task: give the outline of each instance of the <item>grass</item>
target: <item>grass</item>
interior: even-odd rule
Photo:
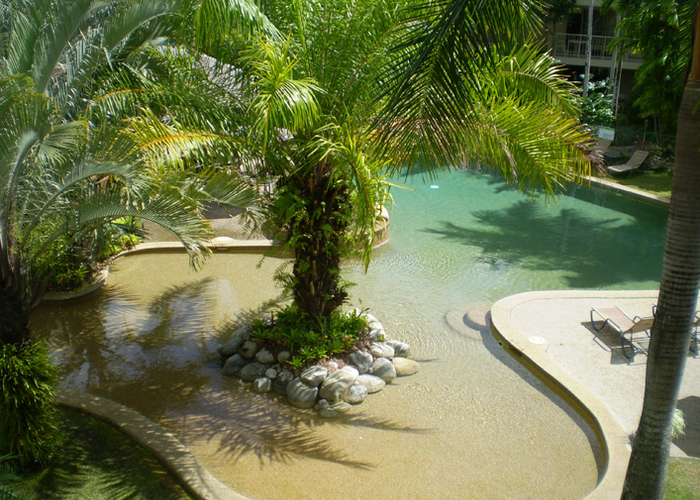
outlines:
[[[672,459],[669,464],[668,475],[665,493],[664,500],[700,500],[700,460],[686,459]]]
[[[642,190],[647,191],[659,196],[670,198],[671,194],[671,188],[672,176],[670,172],[638,171],[629,178],[614,178],[614,182]]]
[[[123,434],[108,424],[74,410],[60,409],[60,418],[64,441],[52,462],[39,471],[24,475],[21,483],[12,486],[13,490],[27,500],[122,500],[188,500],[192,499],[154,457]]]

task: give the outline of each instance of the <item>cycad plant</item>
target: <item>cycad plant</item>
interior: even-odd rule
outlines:
[[[0,242],[0,344],[9,360],[0,367],[3,399],[0,403],[0,453],[11,452],[23,464],[44,460],[50,449],[52,391],[35,391],[33,400],[17,388],[51,385],[31,370],[16,372],[9,368],[26,357],[35,367],[48,366],[45,349],[26,356],[26,349],[33,349],[29,315],[45,293],[52,251],[58,251],[55,241],[76,241],[102,224],[124,216],[148,219],[172,231],[190,251],[195,265],[207,250],[202,245],[210,235],[208,223],[201,215],[202,201],[214,200],[246,208],[253,207],[258,193],[232,168],[226,168],[230,160],[238,158],[236,143],[212,126],[211,113],[190,113],[187,98],[210,84],[205,67],[199,64],[200,78],[193,78],[194,68],[181,72],[173,62],[187,57],[187,51],[162,45],[165,35],[176,33],[178,5],[172,2],[76,0],[4,1],[0,1]],[[210,94],[204,108],[222,110],[211,105],[222,97]],[[33,412],[41,424],[22,412]],[[172,80],[182,84],[173,91]]]

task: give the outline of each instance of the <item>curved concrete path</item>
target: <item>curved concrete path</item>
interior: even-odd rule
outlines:
[[[62,389],[57,395],[56,400],[59,404],[79,410],[109,423],[113,425],[149,451],[171,472],[182,486],[198,500],[249,500],[214,477],[201,464],[175,436],[139,413],[127,407],[113,401],[93,395]]]
[[[564,397],[591,425],[595,431],[604,454],[602,472],[597,488],[587,496],[587,500],[600,500],[620,497],[631,449],[629,438],[636,430],[641,413],[646,365],[646,355],[638,354],[629,362],[622,354],[618,335],[606,329],[597,333],[590,325],[590,308],[617,305],[629,315],[650,316],[652,306],[657,302],[658,291],[548,291],[525,293],[508,297],[497,302],[491,308],[491,329],[500,345],[556,392]],[[686,436],[675,442],[672,453],[676,457],[700,457],[700,386],[700,358],[690,352],[678,402],[686,401]]]

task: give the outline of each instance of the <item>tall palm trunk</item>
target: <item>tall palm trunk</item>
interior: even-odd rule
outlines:
[[[299,238],[291,245],[294,252],[293,277],[292,289],[295,302],[300,306],[309,319],[317,323],[330,316],[347,298],[347,294],[340,282],[340,265],[343,242],[348,226],[348,189],[346,184],[335,179],[329,165],[321,164],[316,166],[314,175],[296,177],[290,181],[297,185],[293,187],[300,192],[300,199],[304,201],[304,210],[296,216],[292,222],[294,229],[290,232],[290,236]]]
[[[671,423],[676,404],[691,338],[691,326],[696,308],[700,281],[700,167],[699,161],[700,117],[695,108],[700,101],[700,26],[697,13],[694,26],[695,36],[691,69],[685,88],[678,121],[671,204],[656,318],[652,331],[647,368],[643,411],[633,446],[622,496],[622,500],[659,500],[663,499],[671,440]]]

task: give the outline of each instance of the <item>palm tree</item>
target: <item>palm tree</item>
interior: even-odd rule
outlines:
[[[203,201],[214,200],[243,207],[253,207],[258,193],[239,175],[217,168],[238,157],[236,144],[207,121],[216,112],[197,114],[190,112],[186,103],[207,82],[200,77],[193,89],[184,79],[175,91],[153,76],[166,74],[171,78],[184,74],[191,77],[194,71],[170,71],[158,66],[172,62],[172,50],[158,50],[154,41],[178,23],[165,22],[178,12],[173,2],[128,1],[107,3],[88,0],[1,1],[2,23],[0,27],[0,366],[3,389],[0,406],[0,450],[16,456],[22,464],[45,460],[55,433],[51,422],[54,379],[46,350],[37,342],[31,342],[30,315],[45,291],[52,252],[60,251],[54,243],[62,238],[77,241],[83,234],[121,216],[131,216],[151,220],[171,230],[189,250],[195,265],[207,251],[203,244],[209,236],[208,222],[201,215]],[[221,96],[215,95],[208,101],[203,97],[191,100],[209,109]],[[200,175],[191,176],[186,168],[196,169]]]
[[[339,271],[341,257],[361,245],[367,265],[378,206],[389,202],[387,174],[400,168],[459,166],[480,164],[501,169],[507,178],[530,190],[543,185],[548,194],[589,167],[582,147],[590,138],[579,129],[573,104],[574,88],[566,83],[550,58],[540,54],[537,46],[524,47],[514,34],[536,28],[537,24],[519,1],[479,2],[479,9],[471,8],[472,2],[432,2],[426,5],[408,1],[388,0],[377,2],[261,2],[261,9],[276,26],[288,26],[284,41],[264,40],[244,52],[237,68],[247,79],[254,125],[251,131],[263,145],[261,166],[280,177],[272,209],[294,256],[290,285],[296,309],[313,324],[324,325],[345,300],[346,294]]]
[[[96,225],[126,215],[148,218],[172,230],[195,255],[202,254],[201,244],[208,235],[206,221],[199,215],[200,202],[213,192],[225,201],[246,207],[255,197],[240,177],[211,174],[194,181],[169,168],[186,158],[191,163],[200,163],[221,141],[213,131],[192,130],[175,120],[174,107],[167,107],[169,123],[162,123],[154,113],[143,108],[144,103],[153,105],[153,101],[129,99],[138,93],[131,87],[115,87],[114,80],[130,71],[128,67],[107,74],[102,68],[115,63],[105,55],[111,53],[124,67],[129,44],[141,47],[154,36],[145,36],[142,29],[155,18],[174,14],[174,8],[166,3],[156,9],[152,3],[128,2],[122,5],[109,5],[87,0],[68,4],[48,0],[44,2],[3,2],[3,9],[11,15],[2,39],[0,122],[2,133],[0,153],[0,293],[3,305],[0,342],[22,344],[29,339],[28,315],[41,298],[46,282],[45,254],[53,241],[64,235],[74,238]],[[163,106],[165,92],[151,88],[150,94],[157,96]],[[177,182],[182,190],[168,184]]]
[[[656,317],[652,330],[647,365],[643,410],[634,442],[622,496],[622,500],[663,499],[671,441],[672,422],[691,338],[691,330],[700,287],[700,171],[697,167],[700,121],[696,112],[700,97],[700,8],[698,7],[693,27],[694,37],[689,70],[678,119],[670,212]]]

